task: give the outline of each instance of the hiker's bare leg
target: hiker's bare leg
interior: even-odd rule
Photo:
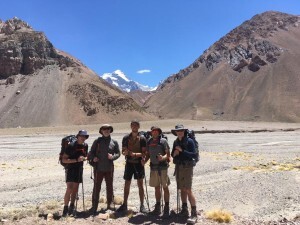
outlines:
[[[161,198],[160,186],[156,186],[158,187],[155,187],[155,196],[156,202],[160,202]]]
[[[72,183],[73,185],[72,184],[71,195],[71,204],[74,204],[77,196],[78,191],[79,183]]]
[[[170,194],[169,195],[169,190],[168,186],[164,187],[163,186],[164,196],[164,200],[165,202],[169,202]]]
[[[72,182],[67,182],[66,185],[67,183],[67,187],[64,198],[64,204],[66,207],[69,203],[72,190],[71,185],[72,187]]]
[[[123,204],[127,205],[128,198],[130,189],[131,181],[130,179],[130,181],[126,180],[125,179],[124,192],[124,200]]]
[[[144,202],[144,192],[143,183],[143,179],[137,179],[137,183],[139,190],[139,192],[140,202],[142,206]]]
[[[187,203],[187,189],[186,188],[182,188],[181,191],[181,199],[182,203]]]
[[[196,206],[196,201],[191,189],[187,189],[187,193],[189,201],[191,205],[192,206]]]

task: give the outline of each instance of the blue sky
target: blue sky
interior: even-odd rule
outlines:
[[[4,21],[15,16],[27,22],[37,31],[43,31],[55,47],[71,54],[80,60],[99,75],[119,69],[132,79],[143,84],[154,86],[160,81],[186,67],[202,54],[207,48],[237,26],[257,14],[270,10],[279,11],[296,15],[300,15],[300,0],[294,0],[212,0],[208,1],[196,0],[50,0],[2,0],[0,4],[0,18]],[[144,73],[137,73],[143,69]]]

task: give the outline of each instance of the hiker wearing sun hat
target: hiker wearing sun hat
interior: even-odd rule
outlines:
[[[104,124],[100,127],[99,132],[102,136],[96,139],[93,143],[91,149],[89,153],[89,163],[93,166],[94,170],[94,185],[92,197],[92,208],[89,210],[94,214],[96,214],[98,206],[99,200],[99,196],[103,179],[105,179],[106,183],[107,191],[106,195],[107,197],[107,209],[114,210],[115,208],[113,202],[113,183],[114,165],[113,161],[120,157],[120,153],[119,146],[117,141],[111,138],[111,134],[113,131],[113,127],[108,124]]]
[[[181,193],[182,209],[179,215],[183,217],[188,217],[189,215],[187,203],[187,200],[189,200],[191,207],[191,215],[188,220],[189,223],[194,223],[197,221],[196,200],[192,191],[193,168],[195,164],[193,160],[196,156],[196,152],[194,142],[191,138],[189,138],[185,135],[187,130],[182,124],[178,124],[171,131],[178,138],[174,141],[171,154],[173,158],[173,162],[175,163],[175,170],[174,174],[176,175],[177,189],[177,193],[180,188]],[[178,207],[179,209],[179,201],[177,201]]]
[[[68,165],[66,169],[66,181],[67,187],[64,198],[64,203],[63,216],[70,215],[74,213],[76,196],[78,195],[78,191],[79,185],[83,181],[82,177],[83,173],[83,162],[86,158],[88,149],[88,145],[84,142],[89,136],[86,130],[80,130],[76,136],[77,140],[75,142],[68,144],[68,145],[62,157],[62,162]],[[70,201],[70,207],[68,205]]]
[[[157,216],[161,214],[161,209],[163,208],[163,218],[169,217],[169,200],[170,196],[169,191],[170,180],[168,174],[168,170],[170,158],[170,150],[168,143],[166,139],[162,137],[162,129],[156,126],[151,126],[151,135],[152,137],[148,140],[147,145],[147,153],[145,163],[150,159],[150,169],[151,167],[149,185],[155,188],[155,194],[156,202],[154,210],[150,213],[153,215],[157,215]],[[163,206],[163,202],[166,204]]]

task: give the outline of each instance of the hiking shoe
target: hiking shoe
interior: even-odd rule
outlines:
[[[161,213],[161,207],[160,203],[156,203],[155,206],[154,210],[149,213],[152,215],[160,215]]]
[[[117,210],[117,212],[123,212],[128,210],[127,207],[128,206],[123,203]]]
[[[75,211],[75,207],[74,204],[70,204],[68,212],[68,215],[74,215]]]
[[[170,215],[169,205],[165,205],[164,208],[162,217],[164,218],[168,218]]]
[[[195,224],[196,223],[198,218],[197,219],[197,214],[196,216],[192,216],[187,219],[187,224]]]
[[[92,207],[88,210],[89,214],[94,215],[98,214],[97,213],[97,209],[94,207]]]
[[[189,214],[188,207],[182,207],[181,211],[179,212],[179,216],[182,217],[189,217]]]
[[[113,202],[109,203],[107,205],[107,210],[115,210],[115,206]]]
[[[64,206],[62,215],[63,217],[67,216],[68,212],[68,206]]]
[[[148,213],[148,209],[147,211],[146,208],[143,206],[145,205],[141,205],[140,208],[140,212],[145,214]]]
[[[187,223],[194,224],[196,223],[198,218],[197,219],[197,214],[196,207],[194,207],[196,208],[192,207],[191,214],[192,215],[188,218]]]

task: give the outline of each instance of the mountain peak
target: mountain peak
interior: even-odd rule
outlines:
[[[256,72],[264,66],[274,63],[277,61],[284,50],[274,42],[271,41],[280,31],[287,32],[292,28],[298,27],[300,22],[300,17],[280,12],[272,11],[268,11],[263,13],[255,15],[251,19],[246,21],[239,26],[235,28],[217,41],[211,46],[198,58],[192,64],[167,78],[159,87],[160,90],[170,83],[177,82],[200,67],[204,68],[208,71],[214,71],[222,61],[230,65],[231,69],[238,72],[248,69],[252,72]]]
[[[118,69],[111,73],[104,73],[101,77],[109,83],[116,86],[120,89],[126,92],[129,92],[137,90],[147,91],[151,91],[156,89],[155,88],[140,84],[128,78],[122,71]]]
[[[22,30],[33,30],[31,26],[26,22],[22,20],[17,17],[13,17],[13,18],[8,20],[4,22],[0,21],[0,34],[3,33],[7,35],[9,35],[17,31]]]

